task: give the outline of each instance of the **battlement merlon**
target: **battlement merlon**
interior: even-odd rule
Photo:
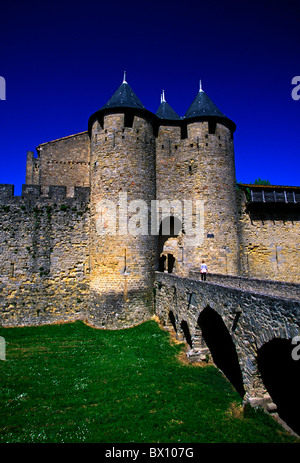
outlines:
[[[51,185],[47,187],[43,187],[40,185],[34,185],[26,184],[22,185],[22,196],[14,196],[14,185],[8,184],[0,184],[0,203],[6,203],[7,200],[13,199],[24,200],[28,200],[32,201],[46,199],[55,201],[66,200],[78,200],[82,202],[88,202],[90,194],[90,187],[74,186],[73,194],[69,194],[66,186],[55,185]]]
[[[7,199],[13,197],[14,195],[14,185],[10,184],[0,184],[0,201],[3,202]]]

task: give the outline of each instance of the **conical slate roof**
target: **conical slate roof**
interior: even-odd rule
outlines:
[[[205,116],[213,116],[226,117],[216,106],[212,101],[206,94],[202,89],[201,84],[200,85],[200,89],[194,100],[187,111],[184,117],[185,119],[194,117]]]
[[[139,99],[128,84],[125,79],[125,74],[124,79],[122,83],[116,91],[108,101],[101,109],[111,108],[116,107],[123,107],[136,108],[145,109],[145,108]]]
[[[211,119],[218,120],[230,129],[233,134],[236,128],[235,123],[229,119],[219,110],[202,89],[201,85],[198,93],[184,116],[181,118],[165,100],[164,91],[161,97],[161,103],[156,112],[155,115],[146,109],[137,96],[126,81],[126,73],[124,73],[123,82],[105,105],[89,117],[88,126],[89,133],[91,133],[92,125],[97,118],[101,121],[106,113],[124,112],[121,108],[127,108],[129,113],[139,114],[144,117],[155,127],[161,124],[166,124],[162,121],[170,121],[171,126],[178,123],[185,124],[186,119],[194,119],[201,118],[201,120],[208,118],[207,120]]]
[[[164,95],[164,90],[161,97],[161,102],[159,107],[155,115],[161,119],[174,120],[178,120],[182,119],[180,117],[166,101]]]

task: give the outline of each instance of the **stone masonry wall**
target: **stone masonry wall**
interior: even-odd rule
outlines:
[[[150,201],[155,198],[155,141],[151,125],[143,118],[135,115],[130,124],[125,125],[125,114],[105,114],[102,127],[97,120],[93,126],[91,140],[91,272],[90,280],[91,310],[89,315],[91,323],[110,328],[131,326],[148,318],[153,312],[153,290],[156,255],[155,236],[150,235],[149,215],[146,219],[146,230],[144,230],[144,222],[133,202],[143,200],[150,211]],[[124,201],[127,212],[121,212],[120,194],[127,195]],[[109,223],[116,218],[114,233],[108,233]],[[100,208],[105,200],[112,201],[111,206]],[[120,232],[121,226],[119,222],[125,218],[125,229]],[[131,221],[137,233],[132,233],[129,228]]]
[[[284,208],[281,212],[262,211],[258,213],[248,212],[246,206],[246,199],[243,192],[238,192],[238,205],[240,217],[239,222],[240,249],[241,261],[241,274],[248,277],[265,279],[289,282],[300,283],[300,217],[299,213],[284,212]]]
[[[66,198],[66,189],[61,187],[50,187],[51,196],[40,197],[38,186],[23,186],[23,197],[10,197],[11,188],[0,186],[0,251],[1,255],[0,272],[1,277],[0,290],[0,323],[5,326],[42,324],[83,318],[88,307],[89,257],[89,223],[88,188],[75,188],[74,198]]]
[[[178,246],[175,272],[180,275],[187,275],[192,268],[199,268],[203,258],[213,272],[235,275],[239,273],[239,249],[237,231],[236,200],[235,195],[235,175],[233,141],[230,130],[221,124],[217,123],[214,131],[210,130],[209,122],[187,122],[186,133],[182,133],[181,127],[160,125],[156,144],[157,166],[157,199],[203,201],[204,210],[200,217],[204,222],[204,240],[200,245],[188,246],[186,236],[179,237],[182,242]]]
[[[26,179],[26,184],[37,184],[43,186],[43,193],[46,195],[49,185],[61,185],[67,187],[67,194],[72,197],[74,186],[90,187],[90,142],[88,132],[83,132],[56,140],[41,144],[37,148],[38,156],[36,159],[33,152],[28,152],[27,156]]]
[[[171,326],[169,315],[170,311],[173,313],[178,333],[183,335],[181,322],[186,321],[192,341],[192,348],[200,351],[207,349],[198,322],[199,316],[204,309],[209,307],[221,317],[235,346],[240,366],[247,397],[250,402],[254,398],[263,398],[266,390],[257,367],[257,353],[259,348],[269,341],[275,338],[291,339],[299,334],[300,324],[300,301],[265,295],[208,282],[204,282],[188,278],[184,278],[173,275],[156,272],[156,295],[155,299],[156,313],[166,326]],[[211,326],[212,333],[216,327]]]

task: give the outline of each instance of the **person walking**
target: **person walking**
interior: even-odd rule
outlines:
[[[206,281],[207,267],[207,265],[206,265],[204,260],[202,260],[201,269],[200,268],[201,275],[201,279],[202,281]]]

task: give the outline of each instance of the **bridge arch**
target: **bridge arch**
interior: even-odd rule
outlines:
[[[257,366],[263,382],[274,403],[277,405],[277,411],[280,417],[298,434],[300,434],[300,421],[299,423],[300,409],[299,384],[300,380],[300,360],[295,360],[292,355],[293,347],[291,339],[278,338],[274,338],[267,342],[260,347],[257,352]]]
[[[232,285],[232,277],[222,276],[221,283],[218,275],[214,275],[216,282],[210,280],[204,285],[197,279],[166,273],[156,272],[156,290],[155,311],[166,326],[172,327],[167,317],[171,310],[176,321],[177,336],[181,339],[182,335],[181,321],[186,320],[191,335],[193,348],[186,354],[190,361],[206,360],[208,355],[212,356],[215,364],[227,377],[243,397],[243,403],[248,403],[252,406],[260,406],[273,413],[278,405],[278,415],[294,430],[290,417],[284,418],[284,404],[279,402],[276,396],[276,389],[273,382],[282,388],[289,387],[276,379],[278,368],[282,373],[282,380],[290,375],[293,368],[285,373],[278,360],[276,367],[268,357],[278,357],[276,344],[281,343],[281,350],[285,351],[291,340],[300,334],[300,302],[293,292],[289,298],[290,287],[272,282],[272,286],[278,291],[277,295],[267,294],[266,281],[239,279],[233,283],[242,287],[225,286],[224,281]],[[298,407],[297,416],[300,416],[299,402],[294,392],[284,394],[293,400],[293,405],[289,405],[289,409]],[[300,376],[298,369],[289,380],[291,391]],[[268,371],[268,364],[273,365],[273,371]],[[296,347],[290,345],[290,350]],[[300,359],[297,364],[300,369]],[[259,285],[257,292],[255,285]]]
[[[245,392],[241,370],[234,342],[221,316],[213,309],[208,304],[200,313],[197,322],[201,330],[203,338],[207,346],[210,351],[215,364],[224,374],[232,384],[240,395],[244,396]]]

